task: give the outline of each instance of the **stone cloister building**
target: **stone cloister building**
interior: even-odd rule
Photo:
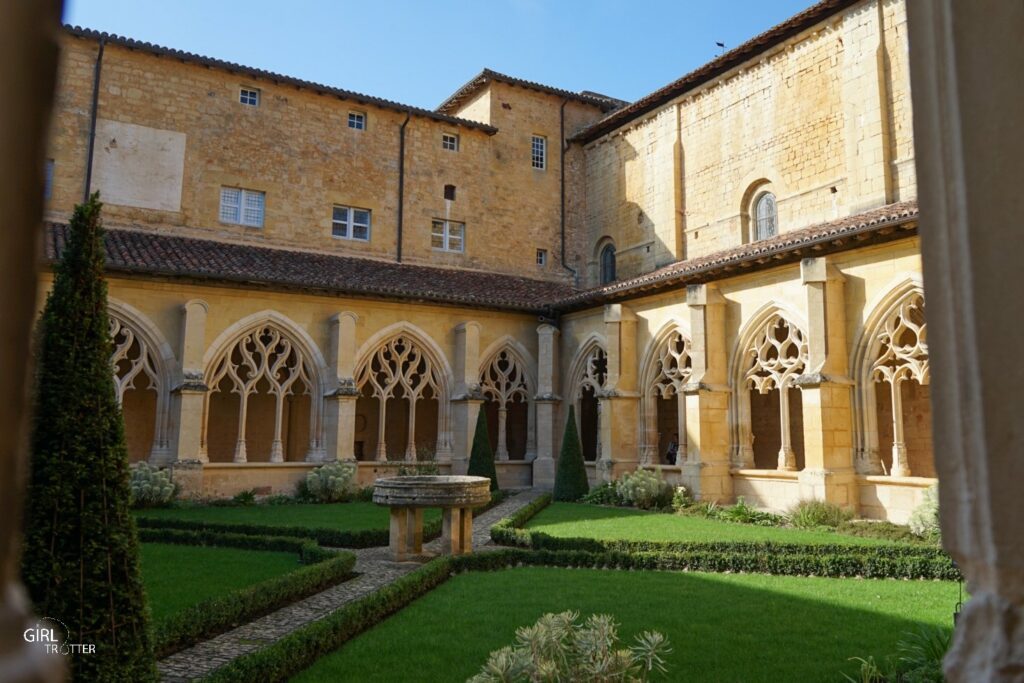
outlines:
[[[485,410],[504,486],[550,486],[570,405],[595,482],[643,466],[692,488],[700,498],[785,508],[801,498],[826,499],[872,517],[904,521],[933,479],[925,289],[922,285],[905,7],[902,0],[824,0],[633,104],[591,92],[574,93],[484,70],[432,111],[84,29],[65,28],[48,166],[46,244],[48,264],[60,255],[72,206],[95,189],[105,203],[113,365],[133,459],[169,466],[189,493],[224,496],[248,488],[288,492],[310,468],[329,460],[357,460],[364,482],[412,460],[434,459],[443,470],[464,471],[478,413]],[[53,277],[43,273],[40,300]]]

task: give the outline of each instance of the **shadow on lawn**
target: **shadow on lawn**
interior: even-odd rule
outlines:
[[[576,609],[583,614],[611,613],[620,623],[624,643],[643,630],[659,630],[668,636],[673,646],[668,680],[709,681],[840,681],[840,671],[853,672],[858,668],[850,656],[885,658],[905,634],[924,626],[949,625],[957,593],[955,584],[942,582],[838,579],[684,573],[525,568],[486,573],[468,573],[456,577],[312,667],[296,681],[462,681],[477,672],[491,651],[514,641],[515,628],[533,623],[542,613]]]

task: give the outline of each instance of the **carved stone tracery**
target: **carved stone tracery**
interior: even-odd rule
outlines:
[[[496,354],[482,372],[480,379],[480,387],[485,397],[498,403],[498,436],[495,456],[496,460],[509,460],[509,455],[507,444],[507,416],[509,404],[518,401],[527,403],[530,392],[526,379],[525,370],[515,355],[506,349]]]

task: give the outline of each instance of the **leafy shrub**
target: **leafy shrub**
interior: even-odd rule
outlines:
[[[528,683],[539,680],[574,681],[600,680],[609,683],[630,683],[647,681],[653,672],[668,673],[663,655],[672,653],[667,638],[659,632],[645,631],[635,637],[636,643],[628,648],[618,648],[618,626],[610,614],[592,615],[581,623],[577,612],[568,611],[558,614],[546,613],[534,625],[517,629],[515,645],[492,652],[480,673],[470,679],[468,683]]]
[[[663,508],[670,506],[673,496],[673,487],[663,480],[660,473],[639,469],[631,473],[624,473],[616,483],[616,488],[618,495],[625,503],[641,509]]]
[[[231,504],[238,506],[245,506],[254,505],[256,502],[256,495],[255,488],[241,491],[231,498]]]
[[[295,498],[286,494],[274,494],[265,497],[261,502],[262,504],[269,505],[286,505],[293,504],[297,502]]]
[[[312,501],[325,503],[340,502],[344,500],[350,495],[358,467],[352,463],[336,461],[325,464],[309,472],[305,478],[307,494]]]
[[[174,499],[177,492],[177,487],[171,480],[169,472],[160,470],[143,461],[131,468],[130,481],[131,507],[136,508],[161,507],[169,505]]]
[[[712,514],[713,518],[733,522],[763,526],[778,526],[783,522],[783,518],[778,515],[762,511],[746,503],[744,498],[739,496],[735,505],[723,507],[719,506],[714,507]]]
[[[846,535],[881,539],[904,543],[918,543],[922,540],[906,526],[884,521],[851,520],[838,525],[836,532]]]
[[[553,495],[554,500],[570,502],[578,501],[589,492],[589,483],[582,453],[582,449],[575,421],[574,406],[570,406],[556,470]]]
[[[625,504],[618,492],[615,482],[603,482],[588,493],[579,501],[588,504],[617,506]]]
[[[896,654],[887,657],[882,665],[877,664],[873,657],[864,658],[856,657],[850,659],[860,663],[860,670],[853,676],[844,673],[843,677],[852,683],[941,683],[945,680],[942,668],[942,661],[949,648],[951,640],[951,630],[939,627],[922,627],[919,631],[906,633],[896,646]]]
[[[801,500],[788,511],[788,522],[795,527],[802,528],[826,527],[835,528],[852,519],[853,512],[826,501],[814,500]]]
[[[682,486],[676,486],[673,493],[671,504],[672,509],[677,512],[681,510],[689,508],[694,505],[694,500],[689,490]]]
[[[487,423],[486,411],[480,408],[475,428],[467,474],[473,476],[486,477],[490,479],[490,488],[492,492],[498,490],[498,483],[494,455],[490,445]]]
[[[922,502],[913,511],[909,520],[909,528],[915,535],[931,540],[939,540],[940,536],[938,489],[937,483],[925,491]]]

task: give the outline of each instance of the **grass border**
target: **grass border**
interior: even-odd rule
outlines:
[[[229,547],[253,550],[295,552],[303,566],[293,571],[200,602],[161,620],[151,622],[154,650],[159,659],[299,600],[315,594],[352,576],[357,557],[351,552],[324,549],[311,538],[252,536],[237,534],[222,534],[207,530],[197,531],[141,528],[139,532],[139,541],[197,546]]]

